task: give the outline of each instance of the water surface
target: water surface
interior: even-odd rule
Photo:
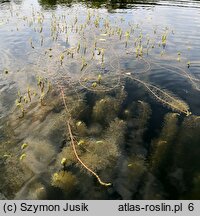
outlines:
[[[200,35],[200,1],[56,1],[37,0],[7,1],[0,0],[0,7],[0,174],[0,198],[5,199],[199,199],[200,175],[199,145],[200,119],[200,93],[200,45],[199,41]],[[93,172],[105,183],[101,185]],[[76,150],[73,149],[72,135]],[[104,185],[111,182],[111,186]]]

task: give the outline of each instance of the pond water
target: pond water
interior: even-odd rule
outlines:
[[[0,199],[200,199],[200,51],[200,2],[183,0],[175,1],[146,0],[111,1],[23,0],[0,0]]]

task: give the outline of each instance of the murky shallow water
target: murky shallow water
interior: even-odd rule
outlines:
[[[0,8],[0,195],[1,199],[144,199],[199,199],[200,177],[199,143],[200,139],[200,95],[200,55],[199,30],[200,24],[199,1],[133,1],[126,4],[114,1],[110,3],[85,1],[68,1],[64,2],[24,0],[25,1],[0,1]]]

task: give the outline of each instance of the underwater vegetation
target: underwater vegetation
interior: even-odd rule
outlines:
[[[115,97],[110,96],[106,95],[106,96],[97,100],[93,108],[92,113],[92,118],[97,122],[109,123],[110,122],[117,116],[119,112],[126,95],[125,91],[121,90],[122,91],[117,92]]]
[[[68,11],[62,13],[38,11],[30,5],[31,15],[26,16],[14,11],[7,21],[3,26],[9,25],[9,21],[18,18],[20,25],[10,31],[22,34],[25,29],[32,32],[24,43],[24,55],[16,59],[16,70],[13,65],[6,62],[3,68],[4,80],[13,81],[16,88],[8,115],[0,120],[0,173],[5,175],[0,175],[0,198],[15,199],[51,199],[56,198],[61,199],[111,199],[176,199],[199,198],[200,176],[199,163],[199,132],[200,120],[187,97],[170,86],[154,79],[155,71],[160,70],[171,78],[171,85],[175,85],[174,74],[185,80],[187,91],[191,90],[198,94],[200,81],[198,73],[193,73],[193,67],[197,64],[182,51],[176,51],[171,58],[169,50],[173,48],[172,40],[175,36],[171,28],[164,26],[155,26],[150,23],[146,29],[142,22],[131,22],[123,18],[111,19],[109,15],[102,14],[92,9],[87,9],[75,14]],[[7,99],[0,94],[0,98],[6,100]],[[195,152],[189,150],[194,148]]]
[[[145,82],[133,77],[131,77],[129,78],[143,85],[151,94],[156,99],[160,102],[167,106],[173,110],[186,114],[186,116],[193,114],[189,111],[189,108],[187,104],[183,101],[175,96],[171,93],[167,91]],[[129,75],[129,73],[126,74]],[[129,77],[128,75],[127,77]]]
[[[18,158],[13,154],[4,154],[2,159],[2,156],[1,159],[1,166],[4,168],[1,168],[1,172],[5,173],[4,174],[3,176],[2,174],[0,178],[1,182],[1,186],[0,190],[4,193],[2,194],[6,194],[6,198],[7,198],[11,199],[13,196],[13,194],[17,193],[21,188],[23,186],[24,182],[28,181],[33,175],[33,172],[27,167],[21,163],[20,163]]]
[[[64,190],[65,192],[65,189],[68,193],[71,189],[72,191],[74,186],[75,187],[77,183],[77,179],[76,178],[71,172],[61,171],[57,173],[55,173],[53,174],[52,179],[52,184],[53,186],[58,187]]]
[[[135,155],[124,160],[123,165],[122,163],[120,175],[117,179],[116,184],[116,185],[118,193],[120,193],[123,199],[133,199],[136,195],[137,192],[138,194],[138,187],[139,189],[141,183],[147,174],[147,166],[146,166],[144,157],[141,155]],[[127,179],[125,180],[127,181],[122,181],[123,178]]]
[[[176,180],[178,182],[177,186],[174,185],[176,189],[180,194],[181,198],[185,199],[189,196],[192,200],[197,198],[197,196],[194,191],[198,184],[198,180],[199,170],[199,161],[198,159],[199,151],[198,147],[199,143],[199,126],[200,120],[198,116],[193,115],[186,118],[184,120],[181,126],[180,127],[179,133],[177,137],[176,142],[177,147],[173,158],[174,164],[174,168],[172,171],[173,174],[177,172],[178,169],[181,174]],[[191,153],[189,148],[194,148],[195,152]],[[187,163],[183,163],[183,159],[188,161]],[[182,182],[181,180],[182,177]]]
[[[152,172],[162,172],[163,167],[165,167],[166,170],[168,166],[168,164],[169,158],[168,158],[172,150],[174,144],[174,140],[177,134],[178,126],[178,114],[176,113],[167,113],[164,119],[164,125],[160,134],[158,138],[152,141],[152,156],[150,160],[151,168]]]
[[[130,131],[128,141],[128,146],[130,155],[134,154],[136,155],[140,155],[145,157],[147,155],[147,151],[145,142],[144,141],[144,137],[148,127],[149,122],[151,115],[151,108],[149,104],[143,101],[136,101],[138,102],[133,102],[133,103],[130,108],[130,111],[129,111],[132,115],[128,120],[129,129]]]
[[[78,163],[77,165],[82,169],[95,176],[101,185],[108,186],[112,184],[103,182],[99,176],[96,172],[109,166],[112,166],[112,162],[115,162],[119,153],[119,145],[123,139],[123,135],[125,126],[123,120],[115,119],[110,123],[109,128],[106,128],[105,136],[103,132],[102,132],[100,137],[90,137],[92,134],[88,137],[81,133],[83,135],[80,137],[78,137],[79,133],[78,132],[81,128],[81,132],[84,132],[87,136],[87,128],[85,124],[80,121],[77,122],[75,128],[73,128],[73,123],[71,115],[70,118],[67,122],[68,135],[72,146],[64,148],[64,154],[62,151],[61,153],[63,157],[60,158],[62,166],[66,167],[67,163],[69,165],[70,162]],[[112,113],[117,111],[109,108],[111,106],[110,102],[103,105],[103,109],[107,109],[107,115],[112,117]],[[95,104],[95,112],[96,116],[102,116],[102,104]],[[62,94],[66,112],[69,112],[68,106],[64,98],[64,94]],[[115,98],[113,102],[117,106],[119,105],[118,100],[117,102]],[[105,154],[104,149],[107,148],[107,152]],[[67,158],[69,154],[69,159]],[[76,139],[74,136],[75,133]]]

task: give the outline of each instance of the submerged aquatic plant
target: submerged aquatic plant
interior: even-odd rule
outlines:
[[[164,119],[164,125],[161,132],[159,137],[152,142],[152,150],[153,148],[150,165],[153,172],[161,172],[164,167],[166,168],[170,156],[170,152],[173,147],[173,146],[175,143],[175,138],[177,134],[178,130],[178,114],[176,113],[167,113]]]
[[[28,147],[28,144],[27,143],[23,143],[21,146],[21,150],[22,150]]]
[[[38,119],[40,123],[48,119],[47,113],[57,113],[66,111],[60,118],[67,117],[62,126],[66,125],[67,129],[62,137],[62,143],[57,146],[61,152],[58,156],[56,162],[59,171],[52,175],[52,185],[68,191],[77,184],[77,169],[73,169],[73,173],[69,172],[74,165],[87,173],[95,177],[101,185],[110,186],[110,182],[105,182],[101,179],[108,179],[112,181],[115,165],[120,163],[126,153],[130,155],[124,160],[125,172],[119,172],[119,180],[121,174],[127,176],[127,183],[120,185],[123,189],[127,187],[134,194],[140,180],[145,176],[153,184],[152,176],[147,174],[145,161],[148,151],[145,147],[144,135],[151,112],[150,106],[139,98],[130,107],[129,102],[132,95],[125,100],[126,94],[124,90],[128,87],[125,82],[127,77],[141,85],[157,100],[171,109],[187,115],[191,114],[187,104],[172,93],[145,81],[140,77],[135,64],[133,71],[126,73],[120,68],[123,63],[123,53],[134,53],[128,63],[136,60],[136,64],[141,60],[146,63],[150,60],[144,58],[146,52],[149,53],[154,48],[160,49],[161,45],[166,46],[167,36],[167,29],[161,37],[158,45],[155,39],[158,30],[154,28],[154,36],[145,36],[140,25],[132,26],[130,22],[128,24],[121,19],[121,26],[117,22],[110,22],[108,18],[93,16],[89,11],[83,22],[76,16],[69,22],[65,14],[61,16],[53,13],[51,19],[51,42],[45,41],[45,46],[55,44],[54,48],[49,48],[44,55],[36,54],[39,59],[35,61],[37,66],[37,81],[38,89],[29,86],[25,94],[20,94],[16,101],[16,105],[22,113],[22,118],[28,111],[28,107],[38,99],[41,105],[47,105],[39,108],[47,111],[41,114],[34,105],[30,112],[38,112],[35,116],[29,115],[27,119],[33,119],[34,124]],[[167,129],[171,123],[174,128],[175,114],[167,115],[169,123],[165,123],[163,131],[158,140],[152,141],[153,149],[151,159],[152,171],[162,166],[161,159],[166,157],[165,152],[171,144],[170,133]],[[48,28],[43,26],[44,16],[36,13],[31,21],[26,20],[39,36],[34,35],[34,43],[30,39],[31,54],[43,46],[44,37],[41,33]],[[184,76],[194,83],[200,81],[185,72]],[[54,102],[59,95],[61,94],[64,106]],[[33,151],[25,143],[21,145],[21,150]],[[151,66],[149,62],[147,67],[141,74],[150,72]],[[30,157],[28,153],[26,161],[22,153],[21,157],[24,164]],[[129,51],[127,47],[129,41],[134,41]],[[55,93],[54,98],[50,93],[50,89]],[[159,53],[164,54],[163,48]],[[23,124],[25,118],[19,122]],[[127,152],[126,146],[131,151]],[[49,103],[53,104],[50,109]],[[39,151],[35,154],[41,155]],[[148,188],[148,183],[144,186]],[[112,64],[113,60],[117,63]],[[164,131],[167,135],[163,135]],[[5,154],[7,158],[11,158]]]
[[[85,123],[81,121],[78,121],[76,124],[76,129],[79,135],[81,136],[85,136],[87,133],[87,127]]]
[[[15,147],[13,152],[13,149],[12,152],[12,157],[10,154],[3,158],[5,159],[3,161],[1,156],[0,158],[1,162],[1,172],[3,171],[4,174],[0,176],[0,180],[1,182],[0,186],[0,190],[4,193],[7,199],[14,199],[14,198],[16,194],[27,181],[31,178],[33,174],[31,170],[27,167],[24,165],[24,161],[19,161],[19,156],[17,156],[14,152],[17,152],[17,150]]]
[[[30,38],[30,44],[32,49],[34,49],[35,48],[33,44],[32,38]]]
[[[164,90],[153,85],[145,82],[135,77],[131,76],[126,76],[144,86],[156,99],[165,105],[166,105],[173,110],[186,114],[186,116],[192,115],[191,114],[191,112],[189,110],[189,106],[183,101],[175,96],[171,93],[166,90]],[[129,75],[128,73],[127,75]]]
[[[105,96],[105,97],[100,99],[97,101],[96,102],[93,108],[92,115],[93,119],[98,122],[109,122],[114,119],[117,115],[120,109],[122,103],[126,96],[126,93],[122,90],[123,91],[119,92],[119,96],[116,98],[109,96]]]
[[[105,136],[108,141],[108,143],[114,143],[114,145],[119,146],[123,144],[124,142],[124,138],[125,138],[124,136],[126,128],[126,122],[120,119],[116,118],[114,120],[110,122],[109,127],[108,129],[107,127],[107,130],[105,134]]]
[[[112,184],[110,183],[106,183],[102,181],[98,174],[94,171],[87,165],[85,164],[79,156],[77,151],[76,144],[77,143],[72,132],[71,125],[70,120],[71,122],[71,117],[67,104],[65,100],[64,93],[65,92],[61,91],[62,93],[62,97],[66,112],[69,115],[69,119],[67,121],[67,127],[69,135],[71,142],[72,147],[74,155],[77,160],[81,165],[85,169],[94,176],[95,176],[100,184],[104,186],[109,186]]]
[[[121,195],[123,199],[131,199],[138,193],[139,187],[141,187],[140,183],[144,181],[143,179],[144,179],[147,174],[147,168],[146,164],[145,159],[143,156],[139,155],[137,156],[133,156],[129,158],[127,155],[127,157],[123,162],[121,165],[121,167],[120,171],[118,175],[119,175],[116,181],[116,185],[117,191]],[[124,182],[124,178],[126,179]]]
[[[102,80],[102,75],[100,74],[99,73],[97,80],[100,85]]]
[[[83,57],[82,56],[82,60],[81,71],[87,66],[87,64],[86,59]]]
[[[187,67],[189,68],[191,64],[191,62],[189,60],[187,63]]]
[[[51,181],[52,186],[57,187],[61,189],[62,189],[67,192],[71,192],[77,184],[78,182],[75,175],[74,175],[70,172],[62,171],[61,171],[54,173],[52,176],[52,183]]]
[[[20,160],[24,160],[26,158],[26,154],[25,153],[20,156]]]
[[[162,43],[163,47],[165,47],[167,42],[167,33],[164,33],[162,36]]]
[[[181,60],[181,53],[179,52],[176,54],[178,55],[177,60],[178,61],[180,62]]]

